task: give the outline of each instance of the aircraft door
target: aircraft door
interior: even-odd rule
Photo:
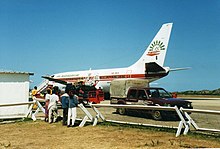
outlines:
[[[95,81],[99,81],[100,79],[99,75],[97,73],[94,78]]]

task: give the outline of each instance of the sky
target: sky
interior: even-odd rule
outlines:
[[[96,69],[125,67],[129,66],[138,60],[162,25],[165,23],[173,22],[173,26],[165,62],[165,66],[172,68],[187,67],[191,67],[191,69],[182,71],[170,72],[169,75],[153,83],[152,86],[160,86],[165,88],[170,91],[200,90],[207,89],[211,90],[220,88],[220,0],[154,0],[0,0],[0,70],[22,71],[35,73],[30,78],[33,82],[31,86],[37,85],[43,81],[41,75],[50,75],[62,72]]]

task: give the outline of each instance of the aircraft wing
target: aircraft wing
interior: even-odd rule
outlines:
[[[52,77],[48,76],[43,76],[41,77],[49,80],[49,81],[53,81],[61,84],[66,85],[69,83],[63,80],[57,79],[56,79]]]

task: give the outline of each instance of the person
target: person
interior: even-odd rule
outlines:
[[[48,118],[49,116],[49,123],[56,122],[57,116],[57,112],[56,114],[57,110],[57,102],[59,101],[58,90],[54,89],[53,89],[52,93],[54,94],[50,95],[49,105],[48,106],[49,114]],[[53,122],[52,120],[53,117]]]
[[[37,86],[34,86],[34,88],[31,93],[32,94],[32,98],[36,96],[38,91],[37,90]]]
[[[37,86],[34,86],[34,88],[31,93],[33,101],[36,97],[38,92],[37,90]],[[31,108],[34,110],[36,110],[38,107],[37,103],[34,103],[33,107]]]
[[[66,125],[67,125],[67,121],[68,111],[69,97],[69,93],[70,89],[66,87],[65,92],[61,97],[61,101],[63,112],[63,123],[61,124]]]
[[[78,97],[79,103],[83,103],[84,105],[83,100],[84,96],[84,92],[82,88],[83,87],[80,87],[78,93]]]
[[[69,93],[69,99],[68,114],[67,127],[71,127],[69,126],[73,127],[75,122],[77,113],[76,108],[78,105],[78,96],[76,94],[76,90],[70,90]],[[70,125],[70,121],[72,117],[72,125]]]
[[[51,94],[51,89],[49,88],[48,87],[47,92],[45,96],[45,122],[48,122],[48,112],[49,114],[48,107],[49,103]]]
[[[53,85],[51,82],[49,82],[47,88],[48,89],[50,90],[50,94],[52,95]]]
[[[101,87],[98,87],[100,88],[96,90],[97,102],[99,103],[104,100],[104,94]]]
[[[172,95],[173,98],[177,98],[177,93],[175,92],[173,92]]]

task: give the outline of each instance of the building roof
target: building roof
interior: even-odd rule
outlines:
[[[26,72],[12,71],[8,71],[0,70],[0,74],[23,74],[34,75],[34,73],[32,72]]]

